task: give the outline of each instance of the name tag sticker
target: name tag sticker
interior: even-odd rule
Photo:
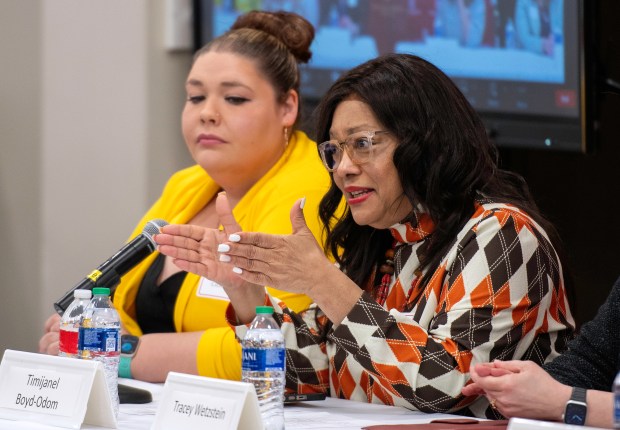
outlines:
[[[252,384],[235,381],[230,381],[184,374],[174,372],[170,372],[165,383],[160,403],[157,410],[152,430],[160,430],[174,428],[181,428],[185,430],[237,430],[263,429],[256,393]]]
[[[201,277],[198,288],[196,293],[198,297],[210,298],[220,300],[229,301],[229,298],[226,293],[222,286],[215,282],[203,277]]]
[[[79,429],[82,423],[92,424],[110,428],[117,428],[101,363],[88,360],[83,360],[17,351],[6,350],[0,365],[0,418],[11,420],[42,423],[59,427]]]

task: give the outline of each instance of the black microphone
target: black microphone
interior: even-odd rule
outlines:
[[[54,303],[54,308],[58,314],[62,315],[74,298],[74,291],[78,289],[86,289],[91,290],[96,287],[104,287],[113,288],[119,283],[122,276],[152,253],[157,248],[157,244],[153,241],[153,235],[159,233],[160,228],[168,224],[166,221],[159,219],[154,219],[146,223],[142,233],[129,242],[80,282],[64,294],[58,301]]]

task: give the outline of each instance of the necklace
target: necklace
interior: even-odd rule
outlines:
[[[402,266],[400,259],[401,253],[405,245],[396,248],[396,243],[393,243],[392,247],[386,250],[385,255],[385,261],[379,265],[379,271],[382,275],[380,283],[376,291],[375,298],[376,301],[379,305],[384,306],[388,295],[391,282],[394,275],[398,276],[398,273],[395,274],[396,268],[399,273]],[[411,283],[411,286],[403,303],[398,306],[398,310],[402,312],[408,307],[413,293],[422,275],[421,270],[415,270],[414,273],[415,276]]]
[[[385,259],[384,263],[379,266],[379,272],[382,273],[381,281],[376,294],[375,300],[382,306],[384,305],[387,298],[388,291],[392,276],[394,273],[394,243],[392,247],[387,249],[385,253]]]

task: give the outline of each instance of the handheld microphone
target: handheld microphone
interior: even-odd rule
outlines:
[[[153,235],[159,233],[159,229],[169,223],[160,219],[154,219],[146,223],[142,233],[129,242],[80,282],[64,294],[59,300],[54,303],[54,307],[57,313],[62,315],[73,300],[74,291],[78,289],[86,289],[91,290],[96,287],[104,287],[113,288],[120,282],[120,278],[131,269],[143,260],[155,250],[157,246],[153,239]]]

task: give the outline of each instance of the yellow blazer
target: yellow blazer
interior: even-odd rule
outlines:
[[[282,157],[246,194],[233,209],[233,213],[243,230],[279,234],[291,234],[290,211],[297,198],[306,197],[304,212],[309,227],[321,244],[322,227],[318,217],[318,204],[329,187],[330,178],[319,157],[316,144],[303,133],[298,131],[293,136]],[[204,294],[204,288],[200,288],[201,277],[188,272],[178,294],[174,310],[174,324],[177,332],[204,331],[196,353],[199,375],[226,379],[239,380],[241,376],[241,357],[240,348],[234,333],[225,320],[225,313],[228,303],[225,299],[210,297]],[[160,197],[138,224],[130,239],[141,233],[145,223],[152,219],[159,218],[175,224],[185,224],[210,201],[215,197],[220,188],[199,165],[176,172],[169,180]],[[154,260],[157,253],[153,253],[123,277],[114,295],[114,303],[118,310],[125,328],[131,333],[140,336],[142,332],[136,321],[135,302],[139,286],[148,268]],[[295,311],[305,310],[312,301],[306,296],[284,292],[269,288],[270,294],[283,300]]]

